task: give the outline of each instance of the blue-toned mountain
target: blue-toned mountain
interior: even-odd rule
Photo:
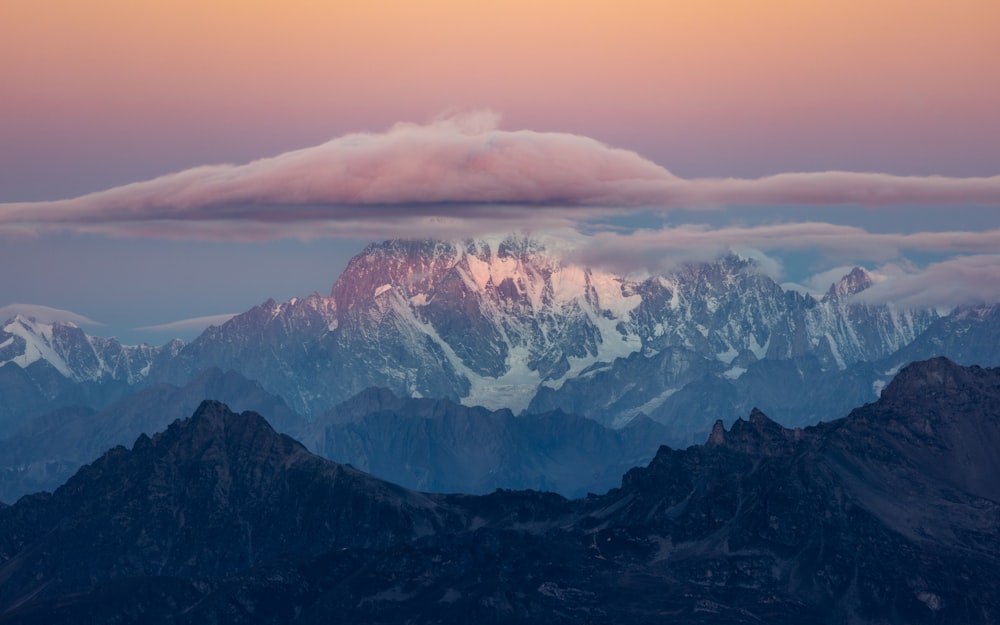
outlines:
[[[119,446],[84,468],[55,493],[25,497],[0,512],[0,623],[302,623],[575,623],[702,623],[980,625],[995,623],[1000,612],[1000,508],[995,449],[1000,436],[1000,369],[964,368],[941,358],[906,366],[877,401],[833,422],[803,429],[786,429],[758,410],[728,428],[717,422],[707,443],[680,450],[661,447],[648,466],[631,469],[611,492],[574,500],[535,491],[499,491],[485,496],[421,494],[382,482],[353,469],[318,458],[254,413],[234,414],[213,401],[152,437],[140,436],[130,450]],[[360,402],[390,403],[397,400],[381,395]]]
[[[4,423],[7,432],[30,416],[75,403],[99,410],[128,390],[157,382],[182,386],[208,368],[232,370],[257,383],[309,420],[368,388],[386,388],[398,396],[449,399],[466,405],[539,414],[557,410],[588,417],[617,429],[642,414],[667,426],[668,442],[680,446],[704,439],[716,418],[728,423],[757,405],[786,425],[802,425],[835,418],[853,406],[873,400],[900,367],[913,360],[945,354],[965,364],[1000,365],[1000,324],[996,306],[961,309],[946,314],[866,303],[859,295],[872,284],[872,277],[858,267],[819,297],[784,289],[752,260],[729,254],[713,262],[685,265],[663,274],[636,279],[578,265],[561,249],[527,237],[509,237],[459,242],[393,240],[372,244],[351,261],[328,296],[317,294],[280,303],[270,300],[207,331],[189,344],[171,343],[161,348],[127,348],[71,330],[74,341],[56,341],[50,328],[26,333],[23,322],[11,321],[0,338],[0,387],[12,399]],[[118,384],[115,396],[105,387]]]

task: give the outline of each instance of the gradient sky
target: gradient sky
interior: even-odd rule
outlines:
[[[632,178],[636,170],[660,182],[713,179],[684,187],[683,199],[716,210],[660,211],[677,192],[632,190],[622,197],[596,187],[569,203],[588,212],[549,210],[524,188],[511,198],[529,207],[514,223],[602,232],[604,254],[589,253],[588,260],[629,265],[616,249],[636,249],[595,224],[633,223],[655,230],[644,238],[650,250],[688,245],[715,250],[689,229],[709,227],[707,238],[738,246],[752,242],[783,264],[781,279],[801,282],[851,264],[937,277],[942,267],[975,272],[975,284],[1000,284],[994,239],[970,236],[1000,230],[995,176],[1000,175],[1000,82],[994,78],[1000,53],[1000,4],[994,0],[690,1],[415,2],[229,1],[34,0],[0,5],[0,211],[82,210],[79,204],[53,208],[31,203],[64,200],[206,165],[242,164],[324,144],[307,158],[349,158],[326,143],[344,136],[385,137],[388,153],[415,156],[442,144],[441,121],[489,110],[482,131],[492,138],[578,164],[613,165]],[[68,309],[105,324],[90,331],[159,343],[169,336],[135,328],[243,310],[264,299],[327,292],[346,261],[367,239],[394,236],[384,217],[358,211],[307,242],[294,227],[261,235],[259,215],[239,214],[224,227],[254,227],[241,241],[189,227],[100,228],[109,198],[129,210],[136,195],[102,196],[86,227],[53,228],[25,219],[0,232],[0,304],[29,303]],[[782,173],[835,171],[900,175],[906,179],[824,179],[824,201],[810,178],[808,192],[789,197],[787,181],[721,188],[717,178],[757,179]],[[824,224],[821,255],[776,247],[758,227],[808,222]],[[860,181],[884,196],[886,184],[906,197],[876,208],[833,191]],[[511,184],[486,163],[487,184],[461,202],[501,197]],[[969,233],[958,245],[935,239],[872,239],[872,233],[926,235],[947,230]],[[861,251],[830,242],[831,225],[861,229],[841,236],[871,247]],[[947,192],[925,176],[980,180]],[[396,197],[401,207],[426,197],[416,191]],[[391,129],[400,122],[414,124],[413,136]],[[658,260],[645,250],[641,263],[656,269]],[[542,179],[538,188],[551,191],[560,180]],[[638,157],[601,151],[603,145]]]

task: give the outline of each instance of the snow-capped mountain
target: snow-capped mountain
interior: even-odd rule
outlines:
[[[641,413],[667,420],[673,412],[664,407],[691,405],[696,387],[718,399],[711,386],[725,385],[725,402],[712,412],[707,427],[721,412],[734,419],[745,391],[736,388],[743,374],[763,371],[759,363],[797,362],[796,369],[841,374],[859,363],[877,361],[909,344],[938,317],[934,311],[906,311],[854,302],[852,296],[872,283],[863,269],[854,270],[820,299],[781,288],[752,261],[731,254],[713,263],[686,266],[670,274],[636,281],[562,261],[559,254],[526,237],[513,237],[452,243],[439,241],[388,241],[371,245],[352,260],[327,297],[316,294],[282,304],[269,301],[205,333],[183,349],[164,370],[164,378],[178,383],[204,367],[232,368],[260,382],[303,414],[314,415],[370,386],[385,387],[401,395],[449,398],[490,408],[575,411],[619,427]],[[868,382],[862,402],[876,398]]]
[[[123,345],[116,339],[90,336],[72,322],[46,321],[28,315],[16,314],[0,325],[0,436],[10,434],[29,418],[66,406],[82,406],[99,408],[133,390],[147,380],[150,373],[175,356],[182,345],[182,341],[173,341],[161,347]]]
[[[180,345],[175,342],[163,347],[154,347],[149,345],[129,346],[123,345],[117,340],[88,335],[74,323],[64,322],[45,323],[35,318],[19,314],[6,321],[0,329],[0,367],[12,363],[24,368],[41,361],[56,369],[64,377],[75,382],[92,381],[98,382],[111,380],[134,384],[147,377],[154,362],[161,352],[179,349]]]
[[[910,360],[944,354],[963,362],[997,335],[997,314],[990,309],[958,311],[942,318],[933,310],[907,310],[864,303],[854,296],[872,285],[872,277],[858,267],[818,297],[784,289],[750,260],[730,253],[714,262],[688,265],[666,274],[633,279],[577,265],[532,238],[511,237],[458,242],[397,240],[371,244],[351,261],[328,295],[315,294],[281,303],[270,300],[204,333],[186,346],[176,342],[160,348],[123,346],[113,339],[90,338],[72,324],[42,324],[23,317],[11,319],[0,334],[0,362],[30,367],[47,362],[51,375],[73,381],[115,381],[131,385],[164,382],[183,385],[208,367],[236,371],[283,399],[296,412],[311,419],[369,387],[387,388],[399,396],[445,398],[467,404],[534,414],[561,409],[619,428],[641,414],[668,425],[673,445],[702,440],[717,418],[729,422],[756,406],[792,426],[835,417],[850,407],[874,400],[894,372]],[[0,387],[19,390],[18,372],[0,367]],[[978,365],[1000,364],[977,358]]]

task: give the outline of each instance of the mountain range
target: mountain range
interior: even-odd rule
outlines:
[[[948,311],[910,310],[866,302],[863,295],[874,279],[860,267],[851,271],[819,297],[784,289],[752,260],[731,254],[712,262],[682,266],[669,273],[637,279],[579,266],[530,237],[464,241],[389,241],[370,245],[350,262],[328,296],[315,294],[281,303],[267,301],[186,343],[174,340],[162,346],[123,346],[116,340],[89,336],[76,326],[16,316],[0,326],[0,449],[14,450],[0,455],[0,500],[11,501],[38,488],[53,489],[93,453],[167,424],[208,396],[274,416],[276,426],[329,458],[363,467],[414,488],[487,492],[493,488],[551,488],[570,496],[606,488],[627,462],[648,462],[659,443],[680,447],[703,441],[717,419],[729,425],[756,406],[789,428],[828,421],[874,399],[906,362],[943,355],[963,364],[1000,366],[1000,305],[985,305]],[[393,408],[396,414],[334,416],[341,404],[364,402],[382,392],[413,402]],[[509,459],[517,441],[553,448],[553,459],[544,467],[516,469]],[[409,441],[451,440],[434,460],[419,464]],[[408,411],[428,409],[437,406],[434,419],[407,420]],[[459,480],[461,463],[476,457],[480,469]],[[560,436],[588,443],[555,450]],[[496,418],[467,420],[478,405]],[[457,433],[461,423],[473,423],[483,431]],[[477,456],[471,441],[496,453]],[[588,456],[595,467],[583,472]]]
[[[875,400],[841,419],[805,428],[784,428],[757,409],[728,426],[717,421],[704,444],[679,450],[661,446],[647,466],[632,469],[607,493],[571,500],[549,492],[500,490],[485,496],[425,494],[391,485],[352,468],[320,458],[252,412],[236,414],[218,402],[203,402],[191,417],[174,421],[165,431],[106,452],[53,492],[29,496],[0,510],[0,623],[316,623],[334,620],[356,623],[649,623],[983,623],[1000,620],[1000,476],[996,451],[1000,438],[1000,369],[966,368],[939,357],[904,367]]]

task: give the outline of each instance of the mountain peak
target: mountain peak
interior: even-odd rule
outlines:
[[[880,402],[889,405],[919,401],[924,406],[940,397],[951,397],[956,389],[970,389],[982,386],[981,378],[997,371],[984,369],[977,366],[963,367],[945,357],[937,357],[926,360],[911,363],[901,370],[882,392]],[[965,395],[970,391],[964,390]]]
[[[206,449],[213,448],[219,449],[227,456],[235,458],[248,454],[255,455],[267,449],[274,450],[281,448],[283,453],[295,453],[298,446],[305,453],[305,448],[290,438],[277,433],[265,418],[256,412],[248,411],[239,414],[232,412],[226,404],[213,400],[204,400],[190,417],[173,422],[164,433],[156,435],[152,440],[154,446],[166,445],[180,449],[186,449],[201,455]],[[283,439],[284,444],[279,443],[278,438]]]
[[[861,292],[869,288],[873,283],[873,279],[870,273],[862,267],[854,267],[851,271],[831,286],[823,300],[834,300],[851,296]]]
[[[1000,460],[995,452],[1000,444],[1000,368],[986,369],[976,366],[963,367],[942,356],[924,361],[915,362],[902,369],[883,391],[879,401],[854,410],[843,426],[859,440],[868,441],[880,448],[902,450],[902,455],[917,463],[925,473],[968,492],[1000,502]]]
[[[788,429],[773,420],[756,407],[751,410],[748,420],[737,419],[728,432],[725,431],[721,421],[717,421],[706,444],[713,445],[724,445],[731,449],[753,454],[773,455],[781,452],[793,443],[801,438],[801,429]]]
[[[255,412],[233,413],[223,402],[204,401],[189,418],[178,420],[151,438],[141,435],[130,451],[119,445],[84,467],[44,501],[45,510],[31,510],[32,517],[2,517],[1,552],[34,537],[45,537],[37,548],[25,551],[34,563],[24,566],[0,557],[0,601],[35,596],[42,592],[67,594],[93,588],[90,581],[104,576],[125,577],[175,576],[188,578],[225,577],[263,562],[290,555],[305,558],[341,547],[385,547],[431,533],[446,519],[434,500],[313,455],[288,436],[278,434]],[[62,577],[36,577],[39,562],[73,567],[73,574]]]
[[[214,426],[226,426],[229,422],[237,420],[251,427],[261,427],[273,430],[265,418],[256,413],[249,411],[239,414],[232,411],[224,402],[207,399],[202,401],[191,417],[186,420],[194,424],[210,424]]]

